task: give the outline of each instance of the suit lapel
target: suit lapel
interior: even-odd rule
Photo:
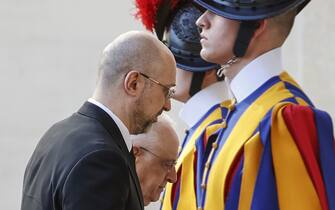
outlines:
[[[142,195],[141,189],[135,167],[135,163],[133,153],[129,153],[128,149],[121,133],[118,127],[114,121],[107,113],[97,106],[89,102],[85,102],[83,106],[79,109],[78,113],[89,117],[98,120],[106,129],[110,134],[112,138],[120,148],[121,150],[124,154],[127,159],[129,168],[130,174],[135,185],[139,201],[142,209],[144,208],[143,196]]]
[[[131,176],[134,183],[135,183],[136,189],[138,195],[139,201],[141,205],[141,208],[144,208],[144,204],[143,197],[140,184],[139,181],[136,171],[135,160],[135,158],[133,154],[132,149],[130,153],[129,163],[128,168],[129,166]]]

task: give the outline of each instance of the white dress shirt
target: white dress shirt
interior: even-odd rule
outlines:
[[[267,81],[271,78],[278,75],[283,72],[281,53],[281,48],[276,48],[258,57],[242,69],[232,80],[229,85],[232,93],[235,98],[237,103],[242,101],[251,94],[258,88]]]
[[[193,96],[185,103],[180,111],[179,115],[181,118],[187,125],[190,128],[196,124],[207,112],[209,109],[215,105],[231,98],[230,94],[229,94],[227,85],[224,81],[220,81],[213,84],[203,89],[197,93]]]
[[[128,149],[128,151],[130,151],[132,147],[132,143],[130,137],[129,131],[122,121],[109,109],[104,105],[96,100],[92,98],[89,98],[88,101],[89,102],[99,107],[107,113],[114,121],[120,130],[121,133]]]

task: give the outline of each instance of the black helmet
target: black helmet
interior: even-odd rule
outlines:
[[[187,0],[163,0],[159,1],[147,0],[136,0],[136,6],[138,10],[137,17],[141,19],[146,28],[152,31],[155,30],[157,37],[167,45],[172,52],[176,60],[177,67],[184,70],[194,72],[201,72],[211,70],[220,67],[216,64],[210,63],[204,60],[200,56],[201,47],[200,40],[200,36],[198,30],[198,28],[195,23],[202,13],[194,4]]]
[[[256,20],[260,20],[279,15],[291,9],[297,8],[298,12],[304,8],[311,0],[194,0],[196,3],[218,15],[222,16],[229,19],[249,21]]]
[[[197,19],[201,16],[202,12],[196,7],[190,3],[186,3],[179,8],[172,18],[168,27],[166,27],[165,34],[163,38],[164,43],[167,45],[174,55],[178,67],[184,70],[194,72],[201,72],[210,70],[220,67],[216,64],[210,63],[203,60],[200,56],[201,47],[200,40],[200,36],[197,27],[195,23]]]
[[[239,32],[238,32],[233,51],[236,57],[243,57],[246,52],[251,39],[255,31],[259,26],[259,21],[265,19],[272,17],[277,16],[286,12],[293,9],[296,9],[298,14],[311,0],[193,0],[198,4],[204,8],[220,16],[230,19],[234,20],[241,21]]]
[[[206,71],[220,68],[219,64],[213,64],[202,59],[200,55],[201,48],[199,31],[195,23],[202,13],[199,8],[188,0],[163,0],[159,1],[149,0],[136,0],[136,6],[138,10],[137,15],[148,30],[155,31],[158,39],[165,43],[167,47],[171,50],[175,58],[177,67],[183,70],[189,71],[193,73],[190,89],[190,94],[191,96],[201,90],[202,82]],[[218,80],[223,80],[223,75],[217,77]]]

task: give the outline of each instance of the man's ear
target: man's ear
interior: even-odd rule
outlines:
[[[131,71],[126,74],[123,85],[126,93],[131,96],[138,96],[142,91],[144,87],[145,83],[143,79],[140,75],[138,71]]]
[[[256,29],[254,33],[253,38],[254,39],[258,38],[260,35],[264,33],[268,25],[268,20],[264,19],[266,20],[261,20],[259,21],[259,25],[257,29]]]
[[[259,24],[256,30],[255,30],[251,40],[250,41],[248,48],[248,51],[252,48],[259,46],[259,41],[264,42],[264,40],[260,38],[266,34],[267,32],[268,34],[268,20],[262,20],[258,21],[258,25]]]
[[[133,146],[132,150],[135,157],[135,158],[139,156],[141,153],[141,151],[139,147],[134,145]]]

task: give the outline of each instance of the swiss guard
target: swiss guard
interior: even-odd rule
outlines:
[[[223,102],[231,98],[226,83],[223,81],[224,77],[222,69],[219,65],[204,61],[200,56],[201,45],[199,32],[195,22],[200,17],[203,12],[202,8],[190,1],[152,0],[136,0],[137,16],[148,30],[156,32],[157,37],[167,45],[174,55],[177,63],[177,78],[176,91],[174,95],[174,99],[184,103],[179,115],[188,127],[186,134],[182,144],[176,167],[177,171],[177,182],[173,184],[168,183],[163,198],[162,209],[177,209],[179,199],[191,204],[183,209],[191,209],[197,205],[196,200],[196,189],[201,187],[200,175],[195,183],[196,174],[202,170],[200,167],[204,157],[209,154],[212,143],[216,140],[218,133],[218,129],[222,127],[223,118],[222,111],[226,110],[225,105],[230,102]],[[205,152],[207,143],[210,145]],[[179,196],[175,196],[177,192]]]
[[[207,11],[196,22],[201,29],[202,57],[207,61],[221,64],[222,68],[218,70],[218,75],[224,73],[234,99],[218,104],[208,111],[201,120],[192,127],[184,141],[177,165],[178,181],[174,184],[166,187],[162,209],[204,209],[208,210],[235,209],[293,209],[328,209],[335,210],[335,162],[333,128],[331,119],[328,114],[315,108],[310,100],[288,73],[283,70],[281,62],[281,52],[280,48],[289,34],[295,16],[310,1],[302,0],[284,0],[280,1],[262,0],[194,0]],[[198,109],[193,109],[193,114],[197,113]]]
[[[208,61],[221,64],[227,81],[234,98],[222,111],[223,119],[216,140],[212,143],[210,151],[207,156],[208,143],[201,163],[197,162],[198,157],[202,150],[201,146],[186,149],[185,154],[190,150],[194,150],[194,155],[188,158],[200,167],[199,171],[182,167],[181,171],[188,179],[173,190],[169,201],[171,209],[240,210],[274,210],[278,209],[289,210],[314,210],[318,209],[329,210],[335,210],[335,151],[332,120],[326,112],[316,109],[308,97],[301,88],[287,72],[283,70],[281,60],[281,47],[288,36],[293,25],[295,17],[307,4],[310,0],[194,0],[207,11],[195,23],[200,27],[201,42],[202,46],[201,57]],[[196,188],[196,205],[185,196],[185,186],[189,187],[193,184]],[[180,158],[185,158],[182,153]]]

